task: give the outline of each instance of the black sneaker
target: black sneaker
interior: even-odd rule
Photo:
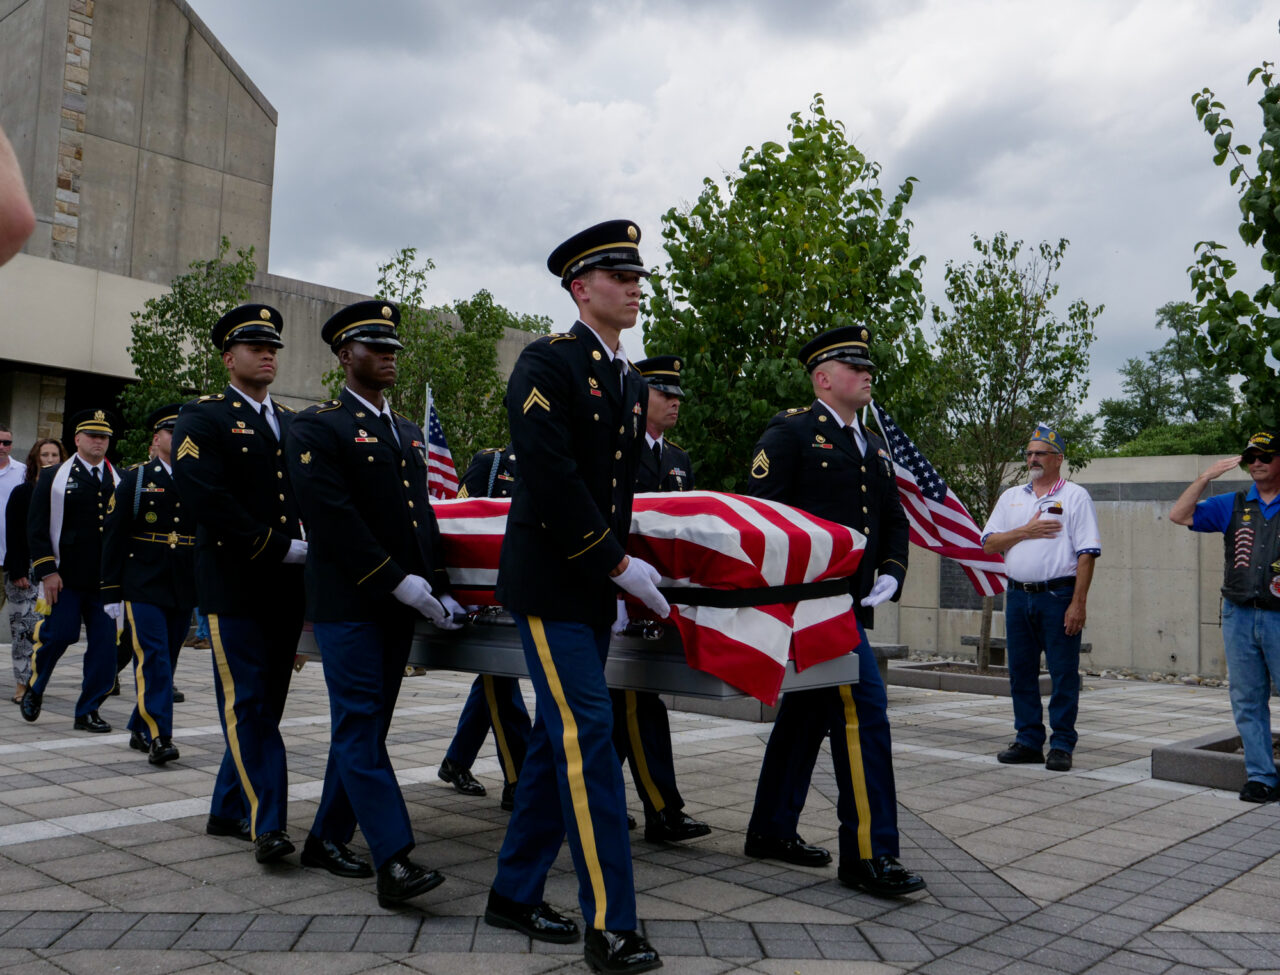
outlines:
[[[1256,803],[1264,803],[1276,800],[1278,796],[1278,789],[1256,780],[1248,780],[1239,793],[1239,800]]]
[[[1071,770],[1072,766],[1072,754],[1064,750],[1055,748],[1050,750],[1047,758],[1045,762],[1045,768],[1050,771],[1063,772]]]
[[[1045,757],[1043,751],[1031,747],[1015,741],[997,755],[997,761],[1003,764],[1039,764],[1045,762]]]

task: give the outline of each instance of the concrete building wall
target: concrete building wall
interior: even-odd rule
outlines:
[[[1097,459],[1072,478],[1089,490],[1097,509],[1103,549],[1090,591],[1084,640],[1094,646],[1087,664],[1095,668],[1225,676],[1220,623],[1220,591],[1222,576],[1222,536],[1193,533],[1167,520],[1172,504],[1190,482],[1216,458],[1186,457]],[[979,633],[980,610],[948,608],[959,600],[942,598],[941,567],[938,557],[912,545],[910,572],[891,627],[894,636],[876,636],[877,641],[906,643],[913,649],[952,655],[972,655],[973,649],[961,647],[961,636]],[[1215,480],[1206,495],[1239,490],[1250,483],[1242,472]],[[1004,636],[1003,612],[993,615],[993,634]]]
[[[260,267],[267,268],[277,112],[184,0],[0,0],[0,120],[15,145],[36,209],[38,225],[26,253],[164,284],[193,261],[213,256],[223,235],[236,247],[253,247]]]

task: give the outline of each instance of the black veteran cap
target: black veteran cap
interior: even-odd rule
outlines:
[[[1263,455],[1265,459],[1270,460],[1280,449],[1280,443],[1277,439],[1275,433],[1271,431],[1259,431],[1250,438],[1242,456],[1247,464],[1251,459],[1250,454],[1257,454]]]
[[[547,266],[551,273],[560,278],[562,285],[567,291],[573,279],[594,268],[608,268],[635,272],[648,277],[650,273],[641,260],[638,248],[641,233],[636,224],[628,220],[612,220],[597,224],[576,234],[557,247],[548,258]]]
[[[164,430],[174,430],[181,406],[181,403],[171,403],[154,410],[146,419],[145,423],[147,428],[153,431]]]
[[[224,353],[234,343],[258,344],[280,348],[285,346],[280,336],[283,329],[283,318],[279,311],[269,306],[255,303],[238,306],[224,314],[213,327],[210,334],[212,343]]]
[[[631,364],[650,387],[671,395],[683,397],[685,395],[679,384],[682,361],[678,356],[665,355],[647,358]]]
[[[400,319],[400,312],[397,305],[388,301],[368,300],[349,305],[331,316],[322,328],[322,337],[335,354],[346,342],[359,341],[368,345],[401,350],[403,346],[397,336],[397,329]]]
[[[73,434],[85,433],[100,435],[113,436],[114,432],[111,423],[111,419],[106,412],[100,409],[81,410],[72,416],[70,420]]]
[[[822,333],[810,341],[800,350],[799,359],[810,372],[823,362],[834,360],[868,368],[875,368],[869,357],[870,332],[863,326],[845,326]]]

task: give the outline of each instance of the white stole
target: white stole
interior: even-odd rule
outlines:
[[[49,528],[52,552],[56,563],[60,563],[60,536],[64,512],[66,487],[74,463],[78,460],[78,455],[74,455],[60,465],[54,476],[51,491]],[[119,483],[114,469],[104,458],[103,465],[107,475],[111,480],[113,486]]]

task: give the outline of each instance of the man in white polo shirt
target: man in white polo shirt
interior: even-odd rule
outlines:
[[[1070,771],[1077,734],[1075,728],[1080,687],[1079,660],[1082,631],[1086,621],[1086,602],[1096,558],[1101,554],[1100,535],[1093,503],[1086,489],[1059,477],[1063,461],[1063,442],[1056,431],[1042,424],[1037,427],[1026,449],[1029,483],[1007,489],[999,499],[983,531],[984,552],[1004,554],[1009,583],[1005,606],[1008,666],[1017,739],[996,757],[1002,764],[1043,763],[1051,771]],[[1053,685],[1048,708],[1052,733],[1047,761],[1043,752],[1046,736],[1038,684],[1040,653],[1044,654]]]

